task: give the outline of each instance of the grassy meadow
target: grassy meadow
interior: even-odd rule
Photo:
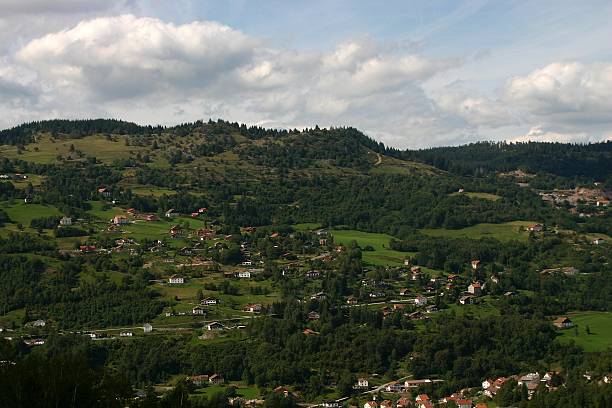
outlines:
[[[422,229],[421,232],[427,235],[437,237],[460,238],[480,239],[483,238],[494,238],[502,242],[507,242],[513,240],[527,240],[529,233],[526,231],[520,231],[521,227],[525,228],[529,225],[536,223],[532,221],[513,221],[508,223],[494,224],[484,223],[456,230],[452,230],[440,228],[432,229]]]
[[[573,341],[578,345],[582,347],[588,352],[599,351],[612,347],[612,312],[577,312],[568,315],[575,325],[575,328],[566,329],[561,331],[560,341],[565,342]],[[591,334],[586,333],[587,325]]]

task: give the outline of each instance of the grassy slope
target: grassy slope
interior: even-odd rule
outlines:
[[[388,265],[395,266],[402,265],[405,258],[411,255],[411,253],[400,252],[389,249],[389,242],[393,237],[386,234],[370,233],[353,230],[332,230],[335,242],[340,244],[347,245],[352,241],[356,241],[360,247],[364,248],[367,244],[373,247],[375,251],[363,251],[362,254],[364,262],[376,265]]]
[[[457,230],[439,229],[422,229],[421,232],[428,235],[436,237],[465,238],[477,239],[489,237],[498,239],[499,241],[506,242],[512,240],[526,240],[528,237],[528,233],[524,231],[519,231],[520,227],[525,227],[535,222],[531,221],[514,221],[500,224],[492,224],[484,223]]]
[[[579,312],[568,315],[577,327],[577,330],[573,328],[561,331],[560,341],[567,342],[572,340],[587,351],[601,351],[612,346],[612,312]],[[586,333],[586,326],[589,327],[591,334]],[[576,331],[579,333],[576,337]]]

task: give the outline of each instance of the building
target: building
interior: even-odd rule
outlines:
[[[472,269],[476,270],[479,266],[480,264],[480,260],[473,260],[472,259],[471,264]]]
[[[209,331],[219,331],[224,329],[225,328],[222,323],[217,322],[213,322],[206,325],[206,329]]]
[[[244,312],[255,313],[260,313],[262,310],[262,305],[260,304],[247,304],[243,309]]]
[[[147,323],[146,322],[143,326],[143,329],[144,333],[148,333],[152,332],[153,328],[151,324]]]
[[[112,221],[113,224],[118,226],[123,225],[125,225],[129,223],[129,220],[124,216],[118,215],[113,218]]]
[[[315,311],[312,311],[308,313],[308,320],[315,321],[313,320],[318,320],[320,319],[320,315],[319,313]]]
[[[195,375],[197,376],[188,377],[187,380],[191,382],[194,386],[199,387],[203,386],[209,382],[209,375]]]
[[[181,276],[177,275],[172,275],[168,280],[169,283],[172,284],[183,284],[185,283],[185,279]]]
[[[534,232],[542,232],[543,230],[543,225],[541,224],[533,224],[528,227],[528,230]]]
[[[357,382],[357,388],[369,388],[369,382],[367,378],[359,378]]]
[[[369,401],[364,404],[364,408],[379,408],[379,404],[375,401]]]
[[[347,304],[352,305],[354,305],[358,303],[358,299],[357,298],[353,296],[349,296],[347,299]]]
[[[468,293],[469,293],[475,296],[478,296],[482,294],[482,288],[480,283],[478,282],[472,282],[468,287]]]
[[[217,385],[225,383],[224,382],[224,377],[219,374],[214,374],[209,377],[209,383]]]
[[[554,326],[561,329],[565,329],[573,327],[573,323],[569,317],[565,316],[561,316],[554,320],[553,323]]]
[[[472,295],[463,295],[465,296],[461,296],[459,300],[459,303],[463,305],[472,304],[474,300],[474,296]]]
[[[605,242],[604,238],[597,238],[592,241],[592,243],[595,245],[599,245],[604,243]]]
[[[425,296],[419,295],[414,300],[414,304],[418,307],[425,306],[427,303],[427,299]]]
[[[172,238],[175,238],[180,237],[184,235],[184,231],[183,228],[177,225],[175,225],[170,228],[169,233]]]
[[[208,297],[203,299],[202,299],[200,303],[207,306],[210,305],[216,305],[220,303],[220,300],[215,298]]]
[[[468,399],[460,399],[456,401],[457,407],[458,408],[472,408],[473,404],[472,405],[472,400]]]
[[[179,215],[179,213],[175,211],[176,210],[172,208],[167,211],[166,210],[165,216],[168,218],[172,218]]]
[[[120,337],[133,337],[133,332],[129,331],[124,331],[120,332]]]
[[[239,278],[246,278],[248,279],[252,277],[252,275],[251,271],[247,270],[242,270],[244,271],[240,271],[235,275]]]
[[[197,306],[192,309],[192,314],[195,315],[203,315],[205,314],[205,310],[201,307],[199,306]]]
[[[60,219],[59,224],[62,226],[71,226],[72,224],[72,219],[69,217],[68,217],[65,216]]]

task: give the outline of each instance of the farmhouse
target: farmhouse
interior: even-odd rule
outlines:
[[[262,310],[262,305],[260,304],[247,304],[243,309],[244,312],[255,313],[260,313]]]
[[[172,284],[184,284],[185,282],[185,281],[184,277],[177,275],[172,275],[168,280],[169,283]]]
[[[209,376],[207,375],[198,375],[196,376],[188,377],[187,380],[191,382],[194,385],[199,387],[209,382]]]
[[[176,210],[172,208],[167,211],[166,210],[165,216],[168,218],[172,218],[179,215],[179,213],[175,211]]]
[[[146,322],[143,326],[143,330],[145,333],[149,333],[152,332],[153,328],[151,324],[147,323]]]
[[[369,388],[369,382],[367,378],[359,378],[356,386],[358,388]]]
[[[555,319],[553,323],[555,327],[562,329],[570,328],[574,325],[572,321],[566,316],[562,316]]]
[[[117,215],[119,216],[115,216],[112,220],[112,223],[117,226],[125,225],[129,223],[129,221],[125,216]]]
[[[478,282],[472,282],[468,287],[468,293],[477,296],[481,295],[482,291],[482,288],[480,283]]]
[[[241,270],[243,271],[239,271],[236,275],[236,277],[241,278],[251,278],[252,276],[252,272],[249,270]]]
[[[202,299],[200,303],[207,306],[210,305],[215,305],[220,303],[220,300],[215,298],[209,297]]]
[[[216,385],[223,384],[224,382],[224,378],[219,374],[214,374],[209,377],[209,382]]]
[[[197,306],[192,309],[192,314],[195,315],[203,315],[205,314],[205,310],[201,307],[199,306]]]
[[[424,306],[427,304],[427,298],[421,295],[419,295],[414,299],[414,303],[417,307]]]
[[[542,232],[543,230],[543,225],[541,224],[533,224],[528,227],[528,230],[534,232]]]
[[[60,219],[59,224],[62,226],[68,226],[72,225],[72,219],[69,217],[65,217],[65,216]]]
[[[460,296],[459,303],[463,305],[472,304],[474,299],[474,296],[472,295],[465,295],[461,297]]]
[[[184,235],[184,231],[183,228],[177,225],[175,225],[170,228],[169,233],[173,239]]]
[[[206,325],[206,329],[209,331],[219,331],[224,329],[225,328],[224,325],[218,322],[213,322]]]

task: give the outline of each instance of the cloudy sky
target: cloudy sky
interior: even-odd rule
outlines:
[[[580,142],[612,140],[612,3],[608,0],[471,1],[339,0],[213,0],[209,1],[119,0],[0,0],[0,129],[27,121],[54,118],[114,117],[146,124],[173,124],[200,119],[218,118],[270,127],[354,126],[391,146],[416,148],[459,144],[477,140],[550,140]]]

